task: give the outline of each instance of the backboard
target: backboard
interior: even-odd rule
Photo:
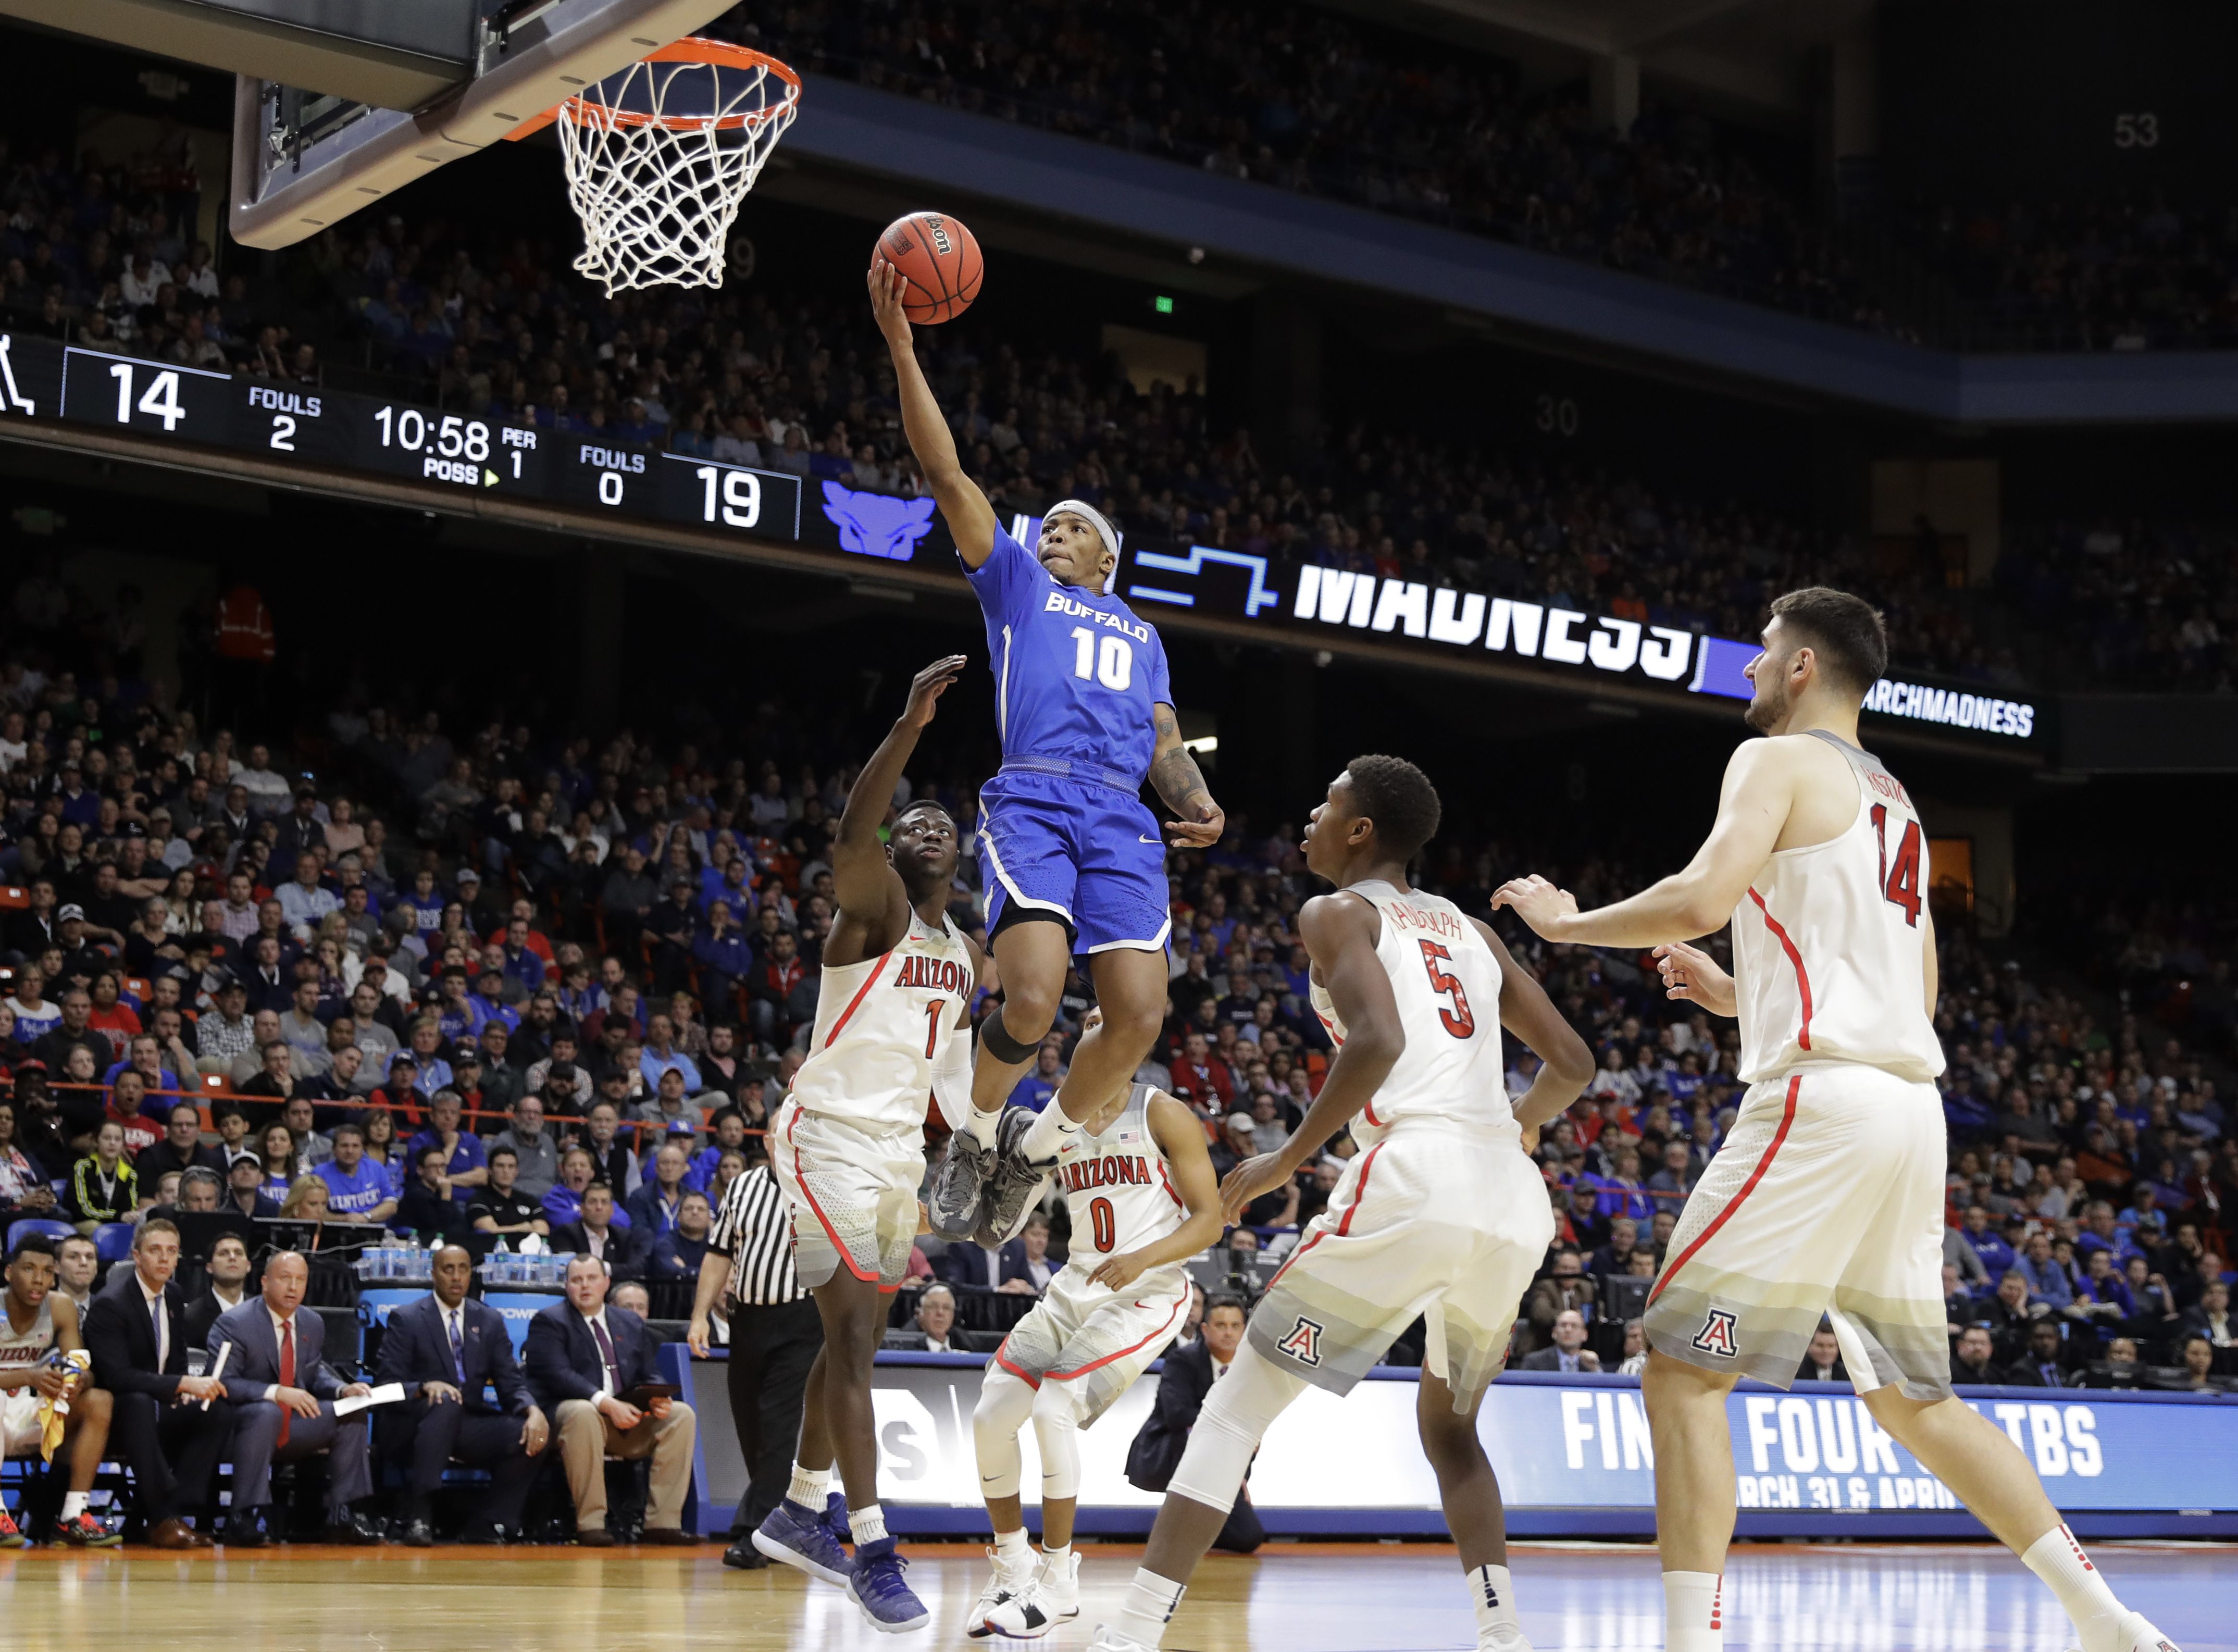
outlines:
[[[730,9],[726,0],[0,0],[0,15],[237,74],[229,230],[244,244],[274,249],[304,239],[429,171],[495,143],[584,89],[697,30]]]
[[[237,81],[229,229],[242,243],[270,249],[300,242],[435,169],[501,140],[581,90],[687,34],[730,9],[726,0],[465,0],[473,11],[473,53],[458,80],[413,107],[400,109],[243,72]]]

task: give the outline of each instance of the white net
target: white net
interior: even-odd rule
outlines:
[[[784,66],[738,48],[725,48],[722,62],[650,58],[599,83],[563,106],[558,123],[571,200],[583,226],[586,249],[573,261],[576,270],[603,283],[606,294],[657,284],[719,286],[724,279],[726,246],[741,202],[798,109],[799,83]]]

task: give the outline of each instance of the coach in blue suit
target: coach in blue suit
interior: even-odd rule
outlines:
[[[338,1418],[334,1402],[368,1392],[366,1383],[347,1383],[322,1361],[323,1322],[316,1312],[298,1311],[308,1284],[308,1264],[301,1254],[285,1251],[272,1257],[264,1268],[262,1297],[219,1315],[209,1333],[207,1348],[213,1363],[230,1343],[222,1383],[235,1414],[233,1496],[226,1544],[254,1548],[269,1539],[256,1529],[254,1511],[270,1504],[270,1466],[325,1451],[329,1456],[328,1519],[324,1542],[378,1545],[380,1532],[351,1506],[371,1493],[366,1411]]]
[[[383,1332],[374,1377],[376,1384],[401,1383],[408,1396],[391,1419],[401,1441],[407,1438],[410,1475],[404,1543],[418,1548],[432,1545],[431,1503],[448,1463],[489,1468],[494,1481],[482,1515],[498,1542],[520,1531],[523,1503],[550,1432],[546,1415],[530,1399],[501,1314],[466,1295],[473,1276],[472,1255],[464,1246],[450,1245],[438,1251],[434,1259],[432,1295],[393,1311]]]
[[[685,1544],[695,1541],[681,1530],[682,1507],[688,1484],[696,1432],[693,1410],[679,1399],[653,1398],[642,1412],[621,1397],[639,1384],[658,1381],[652,1340],[638,1314],[606,1304],[609,1268],[597,1257],[578,1254],[566,1264],[566,1299],[534,1315],[526,1335],[523,1361],[531,1393],[555,1420],[562,1459],[576,1509],[579,1544],[605,1548],[617,1541],[607,1529],[604,1457],[652,1459],[651,1488],[644,1542]]]

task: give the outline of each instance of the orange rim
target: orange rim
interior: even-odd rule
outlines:
[[[672,130],[733,130],[761,126],[786,116],[797,108],[803,88],[798,73],[784,63],[766,54],[730,43],[701,36],[685,36],[648,55],[640,62],[696,63],[712,68],[747,71],[758,70],[777,79],[786,90],[781,100],[731,116],[659,116],[607,107],[577,95],[538,116],[522,122],[505,135],[508,142],[524,138],[565,116],[581,127],[661,126]]]

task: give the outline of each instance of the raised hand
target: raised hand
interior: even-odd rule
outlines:
[[[911,337],[910,325],[902,308],[903,297],[909,282],[898,269],[882,256],[875,256],[867,272],[866,282],[877,324],[891,348],[897,350],[909,348]]]
[[[957,679],[968,662],[967,656],[957,654],[938,659],[915,674],[903,719],[912,727],[922,729],[932,720],[939,697]]]

